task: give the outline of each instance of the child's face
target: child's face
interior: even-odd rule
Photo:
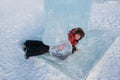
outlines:
[[[76,40],[80,40],[81,36],[79,34],[75,34],[75,38]]]

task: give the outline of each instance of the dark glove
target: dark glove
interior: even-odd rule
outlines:
[[[72,53],[74,53],[77,49],[74,45],[72,48]]]

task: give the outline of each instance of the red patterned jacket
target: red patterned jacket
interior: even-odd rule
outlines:
[[[77,42],[79,41],[75,40],[75,35],[74,37],[75,31],[73,28],[68,34],[68,38],[73,47],[79,43]]]

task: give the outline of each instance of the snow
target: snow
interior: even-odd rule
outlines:
[[[54,80],[66,80],[66,76],[58,70],[53,67],[52,66],[47,64],[44,60],[39,60],[41,59],[34,58],[27,60],[24,59],[24,53],[22,50],[20,45],[24,40],[29,39],[40,39],[44,29],[43,25],[44,7],[44,1],[42,0],[19,0],[21,1],[15,0],[0,0],[0,39],[0,80]],[[68,76],[67,79],[69,79]],[[59,78],[58,76],[59,74]]]
[[[120,62],[119,64],[120,58],[120,33],[119,35],[114,42],[105,53],[103,56],[99,61],[93,68],[94,69],[91,69],[88,76],[86,80],[120,80],[120,75],[119,77],[120,71]],[[108,1],[110,2],[98,3],[93,3],[92,11],[91,15],[91,19],[89,28],[90,30],[95,29],[102,29],[106,30],[106,29],[108,30],[112,29],[113,30],[112,34],[118,32],[120,32],[120,9],[117,7],[120,7],[120,6],[118,1]]]
[[[120,29],[120,8],[119,10],[120,4],[119,6],[120,2],[116,1],[112,0],[114,1],[108,1],[110,2],[105,1],[101,3],[100,2],[96,3],[97,2],[93,1],[90,17],[89,25],[88,29],[90,30],[97,29],[104,30],[117,29],[115,30]]]
[[[120,61],[119,63],[120,59],[120,36],[118,36],[118,37],[115,41],[110,47],[102,58],[97,64],[91,71],[89,76],[88,76],[87,80],[120,80],[120,75],[119,77],[120,71],[119,67],[120,69]]]
[[[87,80],[119,80],[120,78],[119,76],[120,72],[119,68],[120,66],[120,62],[119,64],[120,58],[120,36],[118,36],[118,35],[120,31],[120,8],[119,10],[120,5],[118,4],[120,4],[119,0],[106,0],[108,1],[102,0],[100,3],[98,0],[92,2],[92,7],[91,11],[89,24],[88,27],[85,26],[87,24],[81,24],[83,25],[86,32],[86,37],[82,40],[78,46],[80,52],[85,54],[80,54],[80,53],[73,55],[72,55],[65,61],[60,64],[57,65],[59,65],[63,64],[63,68],[62,66],[61,69],[57,69],[54,65],[49,64],[43,59],[34,57],[27,60],[24,59],[24,53],[21,49],[21,48],[20,44],[24,41],[28,39],[36,39],[41,40],[41,38],[45,29],[44,24],[44,0],[19,0],[21,1],[13,0],[0,0],[0,53],[0,80],[74,80],[69,77],[72,74],[74,77],[77,71],[78,75],[74,79],[76,80],[83,80],[86,76]],[[71,15],[70,22],[70,27],[76,26],[76,24],[75,23],[71,23],[72,21],[72,17]],[[66,73],[70,74],[68,77]],[[80,23],[79,25],[77,21],[77,24],[79,27]],[[71,0],[69,4],[72,3]],[[69,72],[70,68],[72,70]],[[67,63],[72,63],[73,64],[69,64]],[[59,23],[62,24],[63,22]],[[68,29],[65,30],[68,31]],[[101,45],[103,46],[98,46]],[[74,65],[77,64],[79,65]],[[62,70],[64,71],[59,71]]]

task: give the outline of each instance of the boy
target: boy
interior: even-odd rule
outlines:
[[[37,41],[29,40],[26,41],[23,46],[24,46],[23,49],[26,53],[25,54],[25,59],[28,59],[29,57],[45,54],[46,52],[50,52],[50,54],[59,58],[63,60],[64,59],[72,53],[74,53],[76,50],[76,45],[78,44],[79,40],[81,40],[84,36],[85,35],[84,31],[80,28],[73,28],[68,34],[68,41],[64,42],[61,44],[56,46],[52,46],[46,45],[41,41]]]

